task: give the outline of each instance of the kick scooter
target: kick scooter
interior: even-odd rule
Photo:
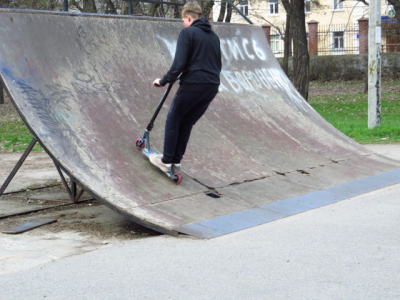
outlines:
[[[153,116],[146,128],[143,137],[136,140],[136,148],[142,152],[146,157],[150,159],[150,154],[159,154],[155,150],[151,149],[150,144],[150,133],[154,126],[154,122],[158,115],[174,83],[175,82],[171,82],[168,87],[163,96]],[[182,180],[182,176],[178,173],[174,172],[173,172],[172,168],[170,172],[164,172],[176,185],[180,184]]]

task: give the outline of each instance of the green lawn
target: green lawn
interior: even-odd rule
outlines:
[[[382,93],[382,102],[381,125],[372,129],[368,129],[368,94],[359,94],[333,95],[314,96],[309,98],[309,103],[315,108],[318,113],[339,130],[348,136],[360,143],[366,144],[371,143],[389,143],[400,142],[400,93]]]
[[[0,118],[0,147],[7,151],[12,151],[25,150],[33,138],[33,136],[22,120],[17,116],[9,116]],[[32,151],[42,151],[42,147],[37,143]]]

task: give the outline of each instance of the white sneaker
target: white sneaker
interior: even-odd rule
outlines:
[[[171,171],[171,165],[173,164],[164,164],[162,161],[163,154],[150,154],[150,162],[154,165],[160,169],[164,172],[166,172],[166,173]]]
[[[174,172],[180,173],[181,169],[181,163],[177,164],[172,164],[172,168]]]

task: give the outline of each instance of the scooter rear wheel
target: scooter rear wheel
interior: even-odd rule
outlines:
[[[176,178],[172,181],[177,185],[178,185],[180,184],[182,180],[182,176],[178,173],[173,173],[173,174]]]
[[[139,139],[136,140],[135,145],[136,143],[136,148],[139,150],[141,150],[145,148],[145,142],[144,140],[139,138]]]

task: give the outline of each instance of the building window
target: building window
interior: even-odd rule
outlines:
[[[271,15],[275,15],[279,13],[279,7],[278,0],[268,0],[269,6],[269,14]]]
[[[279,54],[280,52],[280,36],[278,35],[271,35],[270,38],[270,45],[271,49],[274,54]]]
[[[333,0],[333,10],[343,10],[343,4],[344,0]]]
[[[305,13],[310,13],[311,11],[311,0],[305,0]]]
[[[239,4],[239,10],[244,14],[242,15],[248,16],[248,1],[244,1],[240,3]]]
[[[343,31],[339,31],[337,32],[333,32],[333,44],[332,42],[333,51],[335,52],[344,50],[344,33]]]

